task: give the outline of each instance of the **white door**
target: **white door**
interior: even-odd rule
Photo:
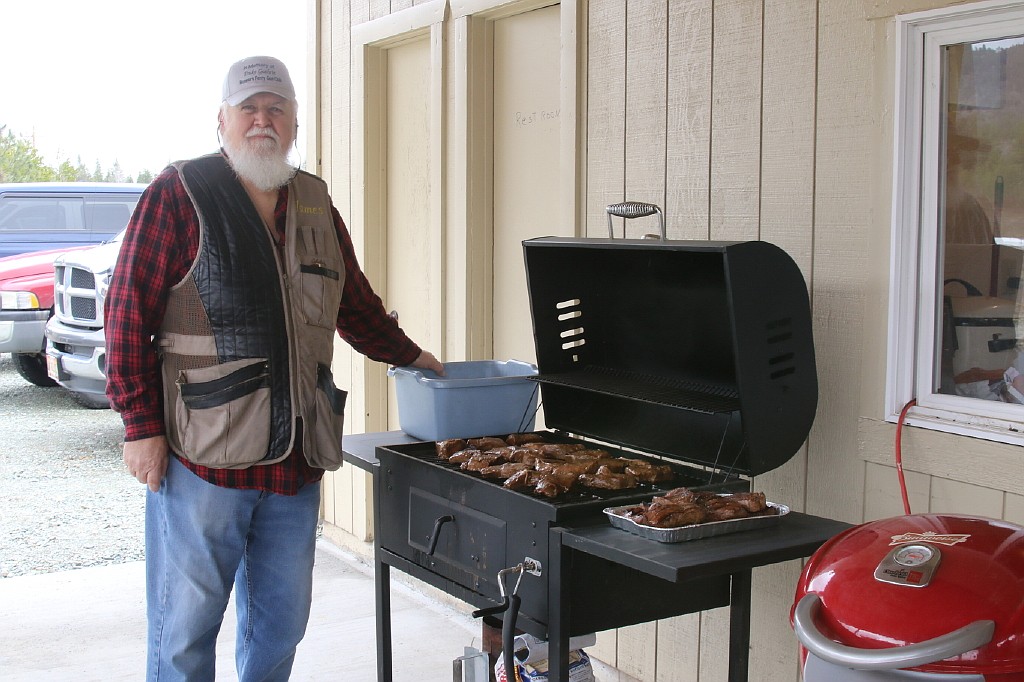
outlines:
[[[408,335],[424,348],[439,352],[439,334],[431,326],[430,313],[442,289],[438,279],[441,275],[430,267],[431,234],[429,209],[430,193],[430,160],[429,153],[430,131],[430,45],[429,36],[387,50],[386,125],[386,266],[385,305],[399,314],[399,322]],[[389,428],[398,428],[398,414],[393,381],[388,381]]]
[[[560,135],[559,28],[559,5],[547,7],[494,21],[493,86],[493,357],[498,360],[517,359],[532,362],[536,361],[521,242],[527,238],[550,235],[572,235],[573,225],[558,225]]]

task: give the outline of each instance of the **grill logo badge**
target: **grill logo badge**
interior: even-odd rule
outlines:
[[[890,546],[910,543],[923,542],[948,546],[953,546],[960,543],[966,542],[971,534],[938,534],[931,531],[927,531],[923,533],[907,533],[900,535],[891,536]]]

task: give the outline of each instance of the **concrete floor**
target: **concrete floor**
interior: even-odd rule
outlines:
[[[49,574],[0,579],[0,679],[9,682],[119,681],[143,679],[145,647],[144,563],[136,562]],[[370,682],[376,679],[375,623],[372,567],[360,558],[322,539],[317,546],[312,612],[305,639],[298,648],[292,679],[298,681],[348,680]],[[481,648],[481,625],[465,610],[439,603],[394,577],[391,582],[395,681],[452,681],[452,662],[468,647]],[[237,680],[233,665],[234,607],[230,604],[218,642],[217,680]],[[624,682],[631,679],[595,661],[595,676],[602,682]]]

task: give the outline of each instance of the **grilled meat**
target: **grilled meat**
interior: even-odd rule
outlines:
[[[536,452],[545,456],[556,457],[569,453],[586,449],[586,446],[582,444],[566,443],[525,443],[522,447]]]
[[[450,456],[447,461],[453,464],[463,464],[475,455],[481,454],[480,450],[469,448],[462,450],[455,453]]]
[[[758,492],[721,495],[710,492],[699,492],[684,487],[671,490],[660,496],[655,496],[650,502],[625,509],[624,515],[639,524],[662,528],[674,528],[694,524],[743,518],[754,515],[762,515],[774,512],[767,504],[764,493]]]
[[[750,513],[754,514],[765,511],[768,508],[765,494],[762,492],[750,492],[746,493],[735,493],[729,497],[736,502]]]
[[[674,478],[674,473],[672,469],[669,465],[656,465],[645,461],[643,466],[635,463],[644,460],[627,460],[632,463],[625,465],[625,472],[632,474],[641,482],[650,484],[659,483],[670,481]]]
[[[503,447],[508,444],[503,439],[496,437],[483,437],[479,438],[468,439],[467,442],[469,446],[481,450],[487,450],[493,448]]]
[[[662,497],[670,499],[674,501],[686,501],[699,503],[716,496],[716,493],[710,492],[700,492],[691,490],[685,487],[680,487],[666,492]]]
[[[504,463],[488,466],[479,470],[479,472],[484,478],[502,479],[506,479],[510,477],[514,474],[524,470],[528,470],[532,468],[530,464],[519,462],[504,462]]]
[[[644,524],[661,528],[670,528],[701,523],[707,519],[707,512],[701,505],[688,502],[673,502],[660,498],[662,502],[654,502],[649,506],[644,514]]]
[[[509,446],[504,446],[502,447],[497,447],[488,449],[484,451],[485,453],[500,456],[503,461],[512,461],[511,457],[516,448]]]
[[[441,459],[447,460],[453,454],[467,447],[467,442],[462,439],[448,439],[436,442],[436,450],[437,456]]]
[[[504,461],[502,455],[487,452],[483,453],[479,453],[470,457],[467,461],[461,464],[460,468],[470,471],[478,471]]]
[[[571,462],[593,461],[610,458],[610,454],[606,450],[596,449],[586,449],[582,450],[563,452],[553,454],[556,458]]]
[[[749,516],[749,512],[737,502],[731,499],[727,496],[720,496],[704,501],[702,505],[706,511],[708,521],[714,521],[729,520]]]
[[[503,485],[507,488],[519,491],[532,491],[549,498],[555,497],[568,491],[577,479],[575,475],[562,476],[551,473],[544,473],[528,469],[516,473],[509,477]]]
[[[514,434],[510,434],[506,437],[505,441],[508,445],[517,446],[529,443],[541,443],[544,439],[540,434],[530,433],[516,433]]]
[[[547,443],[541,434],[515,433],[502,438],[488,437],[464,439],[452,439],[435,442],[438,457],[469,471],[475,471],[488,478],[505,480],[505,486],[511,489],[530,492],[551,497],[568,492],[578,485],[593,489],[622,490],[636,487],[641,481],[653,483],[671,479],[672,473],[670,467],[655,465],[643,459],[614,457],[608,450],[588,447],[581,443]]]
[[[584,486],[589,488],[613,490],[621,490],[635,487],[637,483],[636,477],[631,474],[625,473],[615,473],[606,470],[603,472],[601,467],[596,474],[581,474],[578,481]]]
[[[571,472],[577,475],[587,473],[595,473],[597,470],[596,462],[567,462],[560,460],[536,460],[533,466],[538,471],[543,473],[558,472],[566,473]]]

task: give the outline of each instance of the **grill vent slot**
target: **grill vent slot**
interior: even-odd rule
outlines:
[[[581,301],[577,298],[558,302],[555,306],[556,311],[564,311],[557,313],[558,322],[579,325],[582,312],[579,308]],[[562,340],[561,346],[562,350],[570,351],[586,344],[586,340],[584,336],[584,329],[581,325],[562,330],[559,335]],[[577,356],[573,355],[574,362],[578,360]]]
[[[795,361],[795,355],[792,350],[791,343],[793,337],[792,318],[780,318],[766,324],[767,342],[770,354],[768,359],[769,369],[769,376],[771,380],[777,380],[793,374],[796,370]]]

